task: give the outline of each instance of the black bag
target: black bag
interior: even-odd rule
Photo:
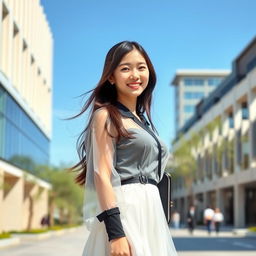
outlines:
[[[161,180],[158,184],[157,186],[159,190],[160,195],[164,211],[168,224],[170,223],[171,219],[171,176],[169,173],[165,172],[164,173],[163,177]]]

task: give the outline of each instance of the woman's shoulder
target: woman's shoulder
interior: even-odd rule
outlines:
[[[105,107],[101,107],[94,111],[94,112],[92,115],[92,124],[95,128],[96,127],[104,129],[107,128],[107,130],[113,134],[116,134],[116,130],[114,127],[112,122],[111,121],[108,109]]]
[[[93,112],[92,117],[93,123],[102,124],[106,123],[107,119],[108,121],[109,113],[106,107],[101,107],[97,109]]]

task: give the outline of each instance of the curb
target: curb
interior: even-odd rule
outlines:
[[[249,230],[247,229],[233,229],[233,234],[238,235],[244,236],[247,237],[256,237],[256,232],[247,231]]]
[[[51,230],[44,233],[38,234],[14,234],[13,237],[16,237],[21,239],[21,243],[23,241],[29,241],[27,240],[34,241],[41,240],[52,237],[57,236],[64,235],[62,234],[73,232],[82,227],[80,227],[80,226],[78,227],[68,228],[60,230],[55,230],[57,231]]]
[[[0,241],[0,249],[3,248],[19,244],[21,242],[20,238],[14,237],[10,238],[2,239]]]
[[[252,232],[250,231],[246,233],[245,236],[248,237],[255,237],[256,239],[256,232]]]
[[[63,235],[63,234],[68,233],[74,232],[79,229],[83,227],[84,226],[80,226],[78,227],[68,228],[61,230],[53,231],[49,231],[44,233],[38,234],[13,234],[11,238],[4,239],[0,239],[0,249],[6,247],[20,244],[21,243],[24,241],[37,241],[52,237]]]

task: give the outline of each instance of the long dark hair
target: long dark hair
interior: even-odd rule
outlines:
[[[109,51],[106,56],[102,75],[96,87],[84,94],[92,93],[85,103],[81,111],[71,119],[81,116],[89,107],[91,107],[88,124],[77,139],[77,150],[79,157],[79,162],[70,168],[71,170],[80,171],[79,172],[75,179],[76,183],[83,185],[86,179],[86,145],[85,140],[86,132],[90,124],[94,112],[101,107],[105,107],[109,114],[109,117],[117,133],[117,142],[122,137],[128,137],[132,136],[124,128],[121,121],[121,115],[116,107],[117,99],[117,94],[116,87],[109,82],[109,79],[125,55],[134,49],[139,51],[145,59],[149,70],[149,78],[148,85],[139,97],[138,95],[136,109],[137,114],[146,112],[149,121],[153,130],[156,130],[152,122],[151,115],[151,111],[152,93],[155,87],[156,81],[156,76],[154,68],[146,52],[141,45],[133,41],[123,41],[113,46]]]

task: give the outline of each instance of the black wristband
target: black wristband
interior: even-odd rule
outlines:
[[[109,241],[114,239],[116,238],[125,237],[125,235],[121,221],[120,216],[120,212],[118,207],[116,207],[108,210],[106,210],[97,216],[97,217],[100,222],[104,221],[107,233],[108,233]]]

